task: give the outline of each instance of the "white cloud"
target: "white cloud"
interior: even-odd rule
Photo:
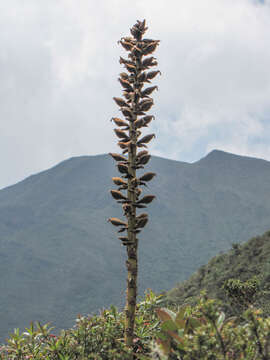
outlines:
[[[266,124],[270,113],[270,49],[269,45],[270,23],[270,1],[261,2],[253,0],[190,0],[186,1],[138,0],[131,7],[125,0],[102,0],[98,2],[83,0],[65,0],[40,2],[34,1],[23,2],[14,0],[12,4],[5,2],[0,3],[0,19],[3,30],[0,35],[0,70],[1,74],[0,93],[0,161],[3,169],[0,181],[0,187],[17,181],[30,174],[44,169],[70,156],[103,153],[116,150],[116,143],[109,118],[120,114],[111,97],[119,96],[121,92],[117,77],[122,70],[118,60],[124,53],[116,41],[129,33],[129,28],[139,19],[146,18],[149,28],[147,36],[162,40],[156,55],[162,75],[156,82],[160,90],[154,95],[156,120],[152,128],[157,132],[158,136],[152,147],[153,153],[185,161],[201,155],[215,147],[232,152],[257,156],[261,154],[270,161],[270,151],[266,141],[270,134],[270,127]]]

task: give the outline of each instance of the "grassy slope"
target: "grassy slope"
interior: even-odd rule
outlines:
[[[257,236],[225,253],[220,254],[212,258],[207,264],[202,266],[187,280],[178,284],[175,288],[166,293],[167,301],[175,304],[192,303],[201,290],[206,289],[209,297],[219,299],[223,302],[225,309],[230,310],[224,290],[222,288],[223,282],[230,278],[239,279],[244,282],[256,275],[260,283],[259,287],[259,291],[253,304],[263,309],[266,314],[270,315],[270,230],[261,236]]]

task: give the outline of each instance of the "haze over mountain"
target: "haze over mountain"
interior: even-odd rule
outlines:
[[[112,216],[121,217],[121,208],[111,197],[109,191],[112,187],[111,176],[119,176],[113,160],[107,155],[71,158],[48,170],[32,176],[17,184],[0,191],[0,264],[1,278],[0,282],[1,310],[0,335],[2,339],[14,328],[28,326],[31,320],[50,321],[58,328],[70,327],[78,313],[89,313],[111,304],[122,305],[125,294],[125,248],[121,246],[114,227],[105,221]],[[146,171],[156,171],[157,176],[149,185],[149,192],[158,196],[148,209],[150,221],[139,237],[139,288],[141,295],[148,286],[157,292],[170,289],[178,282],[185,279],[220,251],[230,249],[232,242],[240,242],[269,229],[270,207],[270,162],[263,160],[235,155],[215,150],[199,161],[192,164],[153,157]]]

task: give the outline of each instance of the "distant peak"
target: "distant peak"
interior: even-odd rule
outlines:
[[[211,162],[212,163],[226,161],[237,160],[260,161],[268,162],[267,161],[259,158],[247,156],[245,155],[239,155],[228,152],[227,152],[220,150],[215,149],[211,151],[210,151],[207,155],[198,161],[197,163],[207,163]]]
[[[234,154],[223,151],[221,150],[215,149],[211,151],[206,155],[205,159],[206,158],[214,158],[222,156],[230,155],[234,155]]]
[[[210,151],[207,155],[198,161],[198,162],[207,161],[213,161],[223,159],[229,157],[237,157],[237,155],[220,150],[215,149],[211,151]]]

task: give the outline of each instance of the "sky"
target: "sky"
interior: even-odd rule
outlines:
[[[119,63],[119,56],[126,57],[126,52],[117,42],[121,37],[130,35],[129,30],[137,21],[145,19],[149,28],[144,37],[162,40],[158,49],[154,54],[159,62],[158,68],[162,74],[154,79],[153,85],[158,85],[159,91],[153,94],[154,104],[150,113],[156,116],[148,131],[156,133],[156,137],[149,147],[151,154],[186,162],[195,162],[214,149],[270,160],[270,0],[169,0],[129,0],[48,0],[44,1],[28,0],[2,0],[0,4],[0,159],[1,168],[0,189],[11,185],[30,175],[51,167],[62,161],[74,156],[103,154],[118,151],[111,116],[119,117],[121,113],[112,98],[121,96],[122,90],[117,78],[124,69]]]

